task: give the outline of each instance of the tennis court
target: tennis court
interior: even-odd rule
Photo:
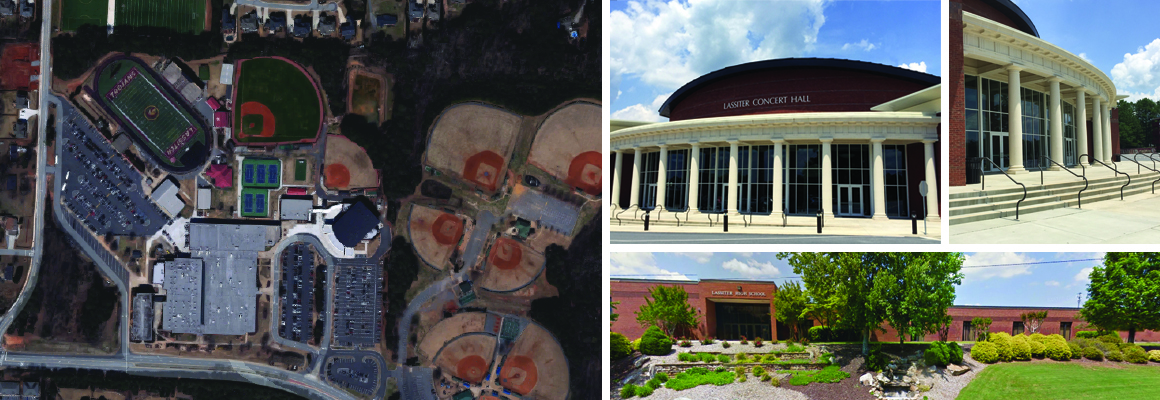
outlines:
[[[269,190],[250,188],[246,188],[242,190],[242,209],[241,215],[244,217],[268,217]]]
[[[278,188],[280,185],[280,164],[279,160],[273,159],[258,159],[248,158],[243,161],[242,167],[243,171],[243,187],[250,188]]]

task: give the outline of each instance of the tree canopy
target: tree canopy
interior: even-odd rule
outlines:
[[[688,303],[688,294],[683,287],[658,285],[649,289],[649,296],[644,299],[646,303],[640,307],[636,314],[637,321],[642,327],[647,328],[654,325],[661,329],[666,335],[673,336],[678,332],[687,333],[699,326],[700,313]]]
[[[1148,98],[1143,98],[1133,103],[1123,100],[1117,102],[1119,126],[1120,148],[1134,148],[1155,146],[1160,143],[1155,143],[1157,132],[1160,125],[1160,105]]]
[[[1160,253],[1106,253],[1103,265],[1094,267],[1089,276],[1088,297],[1080,312],[1081,317],[1089,323],[1104,330],[1115,331],[1122,330],[1128,332],[1128,341],[1134,344],[1135,332],[1143,330],[1160,330]]]
[[[775,316],[778,321],[790,327],[794,340],[800,339],[801,335],[798,328],[804,318],[804,315],[807,311],[806,294],[799,283],[795,282],[785,282],[778,290],[774,301],[775,311]]]

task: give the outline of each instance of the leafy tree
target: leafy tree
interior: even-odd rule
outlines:
[[[1119,112],[1118,116],[1119,124],[1119,133],[1122,148],[1143,147],[1144,139],[1144,126],[1137,113],[1135,105],[1124,100],[1119,100],[1117,105]]]
[[[1160,105],[1149,98],[1142,98],[1135,103],[1133,109],[1134,116],[1138,119],[1142,129],[1143,139],[1140,145],[1154,145],[1158,127],[1160,127]]]
[[[1088,288],[1088,299],[1084,304],[1080,312],[1081,317],[1092,325],[1111,331],[1128,331],[1128,342],[1134,343],[1136,331],[1160,329],[1160,253],[1106,253],[1103,265],[1095,267],[1089,276],[1091,281]]]
[[[610,303],[611,309],[610,320],[611,322],[615,322],[618,320],[619,314],[615,312],[620,302],[618,302],[614,301]]]
[[[637,323],[646,328],[654,325],[661,329],[666,335],[673,336],[679,331],[692,330],[699,325],[700,313],[688,303],[688,294],[683,287],[658,285],[649,289],[649,297],[645,297],[646,304],[641,306],[636,314]]]
[[[871,253],[867,256],[870,262],[880,265],[881,271],[876,277],[870,298],[875,306],[882,309],[886,320],[899,334],[899,342],[904,343],[906,333],[911,334],[911,341],[937,331],[951,322],[945,310],[953,304],[955,296],[955,285],[960,284],[963,277],[961,270],[963,256],[959,253],[932,253]]]
[[[975,332],[975,337],[976,341],[986,341],[989,332],[989,328],[992,323],[992,319],[984,317],[977,317],[972,319],[971,324],[972,328]]]
[[[806,312],[806,294],[799,283],[795,282],[786,282],[779,289],[775,298],[775,316],[778,321],[791,327],[791,333],[794,340],[798,340],[801,336],[798,327],[800,326]]]
[[[1047,316],[1047,310],[1042,311],[1030,312],[1021,314],[1021,320],[1023,321],[1024,325],[1031,334],[1038,333],[1038,332]]]

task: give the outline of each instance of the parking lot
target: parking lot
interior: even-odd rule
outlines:
[[[149,236],[159,230],[169,220],[142,190],[142,174],[133,168],[125,158],[116,152],[94,127],[76,113],[65,113],[63,120],[62,146],[64,154],[60,157],[65,180],[62,196],[64,204],[92,231],[98,234]]]
[[[314,250],[310,245],[303,243],[297,243],[286,248],[282,254],[281,267],[282,275],[279,291],[281,308],[280,337],[297,342],[306,343],[312,339],[312,320],[314,300]]]
[[[378,384],[379,372],[379,367],[373,358],[366,357],[359,361],[352,357],[332,357],[326,367],[327,380],[338,384],[346,388],[351,389],[363,394],[370,395],[374,392]]]
[[[380,293],[382,285],[382,271],[379,265],[353,262],[339,262],[335,271],[336,279],[333,328],[335,345],[345,347],[372,346],[378,342],[381,330],[380,313],[381,304]]]
[[[579,209],[573,205],[535,190],[528,190],[521,195],[515,197],[508,203],[508,212],[532,221],[538,221],[542,227],[571,236],[579,215]]]

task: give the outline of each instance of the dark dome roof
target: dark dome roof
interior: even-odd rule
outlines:
[[[673,93],[660,108],[659,114],[667,118],[670,114],[671,107],[683,100],[687,95],[704,86],[721,79],[734,75],[757,71],[784,68],[795,68],[806,67],[856,70],[885,75],[926,84],[932,86],[941,83],[941,78],[934,75],[893,66],[862,61],[842,59],[820,58],[786,58],[751,62],[723,68],[704,75],[684,85]]]
[[[1010,0],[982,0],[986,3],[1013,20],[1017,24],[1016,28],[1028,34],[1039,37],[1039,35],[1036,28],[1028,16],[1015,4]]]

